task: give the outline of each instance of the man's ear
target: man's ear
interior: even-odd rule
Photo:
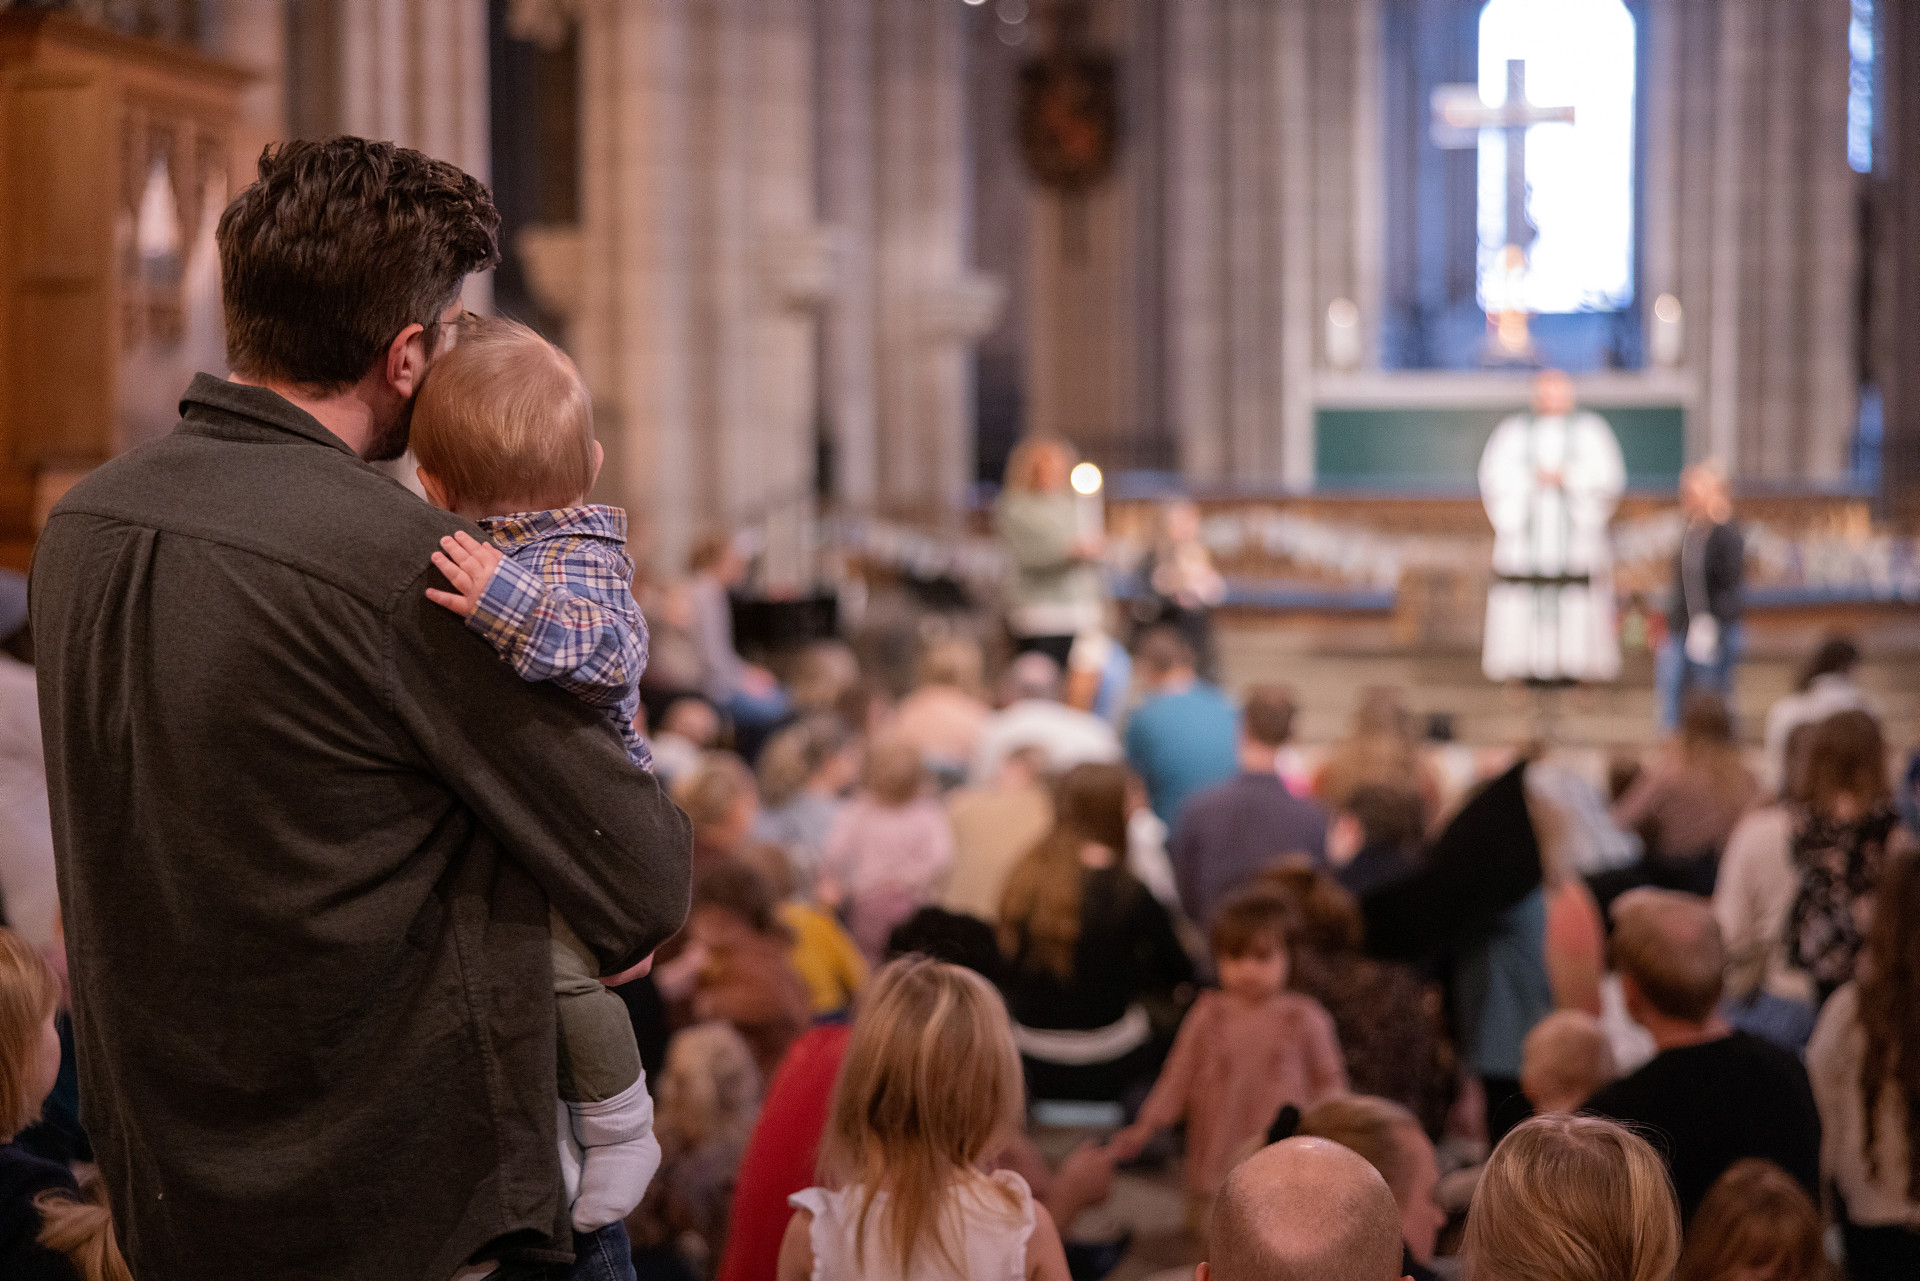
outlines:
[[[593,457],[592,476],[589,483],[589,490],[597,482],[604,463],[604,451],[600,442],[596,438],[593,442]]]
[[[454,511],[454,503],[444,485],[431,473],[422,467],[416,467],[416,476],[430,504],[437,508],[447,511]]]
[[[404,327],[390,343],[384,362],[384,380],[391,391],[403,400],[414,396],[426,371],[428,360],[424,338],[424,326],[416,322]]]

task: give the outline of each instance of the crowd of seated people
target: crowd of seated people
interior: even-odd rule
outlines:
[[[1258,684],[1236,701],[1201,677],[1190,639],[1176,627],[1146,628],[1135,652],[1136,714],[1118,723],[1071,701],[1062,664],[1035,648],[1005,663],[991,699],[981,645],[956,634],[931,640],[897,701],[834,643],[814,647],[802,687],[771,687],[709,626],[705,680],[655,701],[654,760],[694,824],[694,892],[688,925],[621,994],[633,1019],[655,1102],[661,1169],[628,1225],[639,1275],[684,1281],[880,1277],[1098,1278],[1114,1268],[1127,1242],[1100,1213],[1119,1174],[1181,1197],[1190,1256],[1207,1277],[1461,1277],[1474,1281],[1861,1281],[1920,1277],[1920,864],[1899,821],[1884,728],[1829,660],[1769,729],[1781,754],[1776,787],[1749,770],[1724,704],[1703,693],[1609,810],[1596,785],[1576,803],[1521,751],[1452,796],[1393,694],[1368,690],[1350,735],[1301,772],[1288,689]],[[0,1242],[0,1276],[123,1278],[99,1197],[29,1125],[55,1083],[57,982],[32,949],[0,936]],[[1632,838],[1641,857],[1596,870],[1575,850]],[[1085,1141],[1042,1155],[1064,1127]]]

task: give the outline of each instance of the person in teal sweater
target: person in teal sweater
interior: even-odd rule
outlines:
[[[1142,634],[1134,655],[1150,693],[1130,717],[1125,738],[1127,760],[1146,785],[1151,809],[1171,828],[1184,802],[1195,793],[1237,774],[1239,711],[1219,688],[1198,678],[1194,650],[1176,627],[1161,624]]]

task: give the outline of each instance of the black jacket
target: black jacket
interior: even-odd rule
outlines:
[[[1729,522],[1713,526],[1706,535],[1701,576],[1693,585],[1696,595],[1704,589],[1706,607],[1723,629],[1739,620],[1743,607],[1742,592],[1744,573],[1744,540],[1737,526]],[[1690,534],[1683,534],[1681,548],[1675,552],[1668,619],[1669,633],[1684,641],[1691,618],[1683,574],[1682,558]]]
[[[555,1146],[555,1044],[547,920],[549,898],[609,972],[634,964],[682,923],[689,895],[689,825],[651,776],[632,765],[600,712],[550,686],[524,682],[454,615],[424,598],[438,537],[468,525],[421,502],[276,393],[198,376],[175,433],[100,467],[59,501],[39,542],[30,586],[52,818],[74,991],[83,1113],[112,1195],[122,1242],[135,1276],[447,1280],[476,1250],[561,1261],[571,1256]]]

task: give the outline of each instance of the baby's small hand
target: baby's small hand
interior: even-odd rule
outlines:
[[[433,553],[432,560],[456,590],[451,592],[430,588],[425,592],[429,599],[463,617],[472,616],[493,574],[504,558],[500,550],[491,543],[478,541],[462,530],[440,540],[443,550]]]

